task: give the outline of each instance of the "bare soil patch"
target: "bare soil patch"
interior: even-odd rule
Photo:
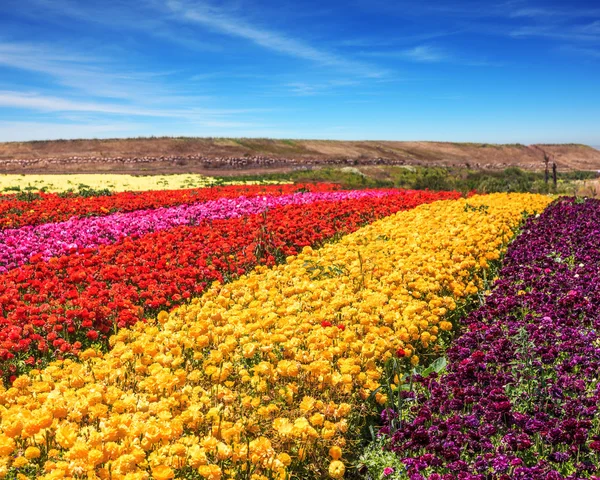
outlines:
[[[548,155],[561,171],[572,170],[600,170],[600,151],[585,145],[506,145],[467,143],[427,142],[292,140],[229,138],[166,138],[111,139],[105,140],[72,140],[0,143],[0,173],[125,173],[142,174],[194,172],[211,175],[242,174],[259,174],[263,172],[279,172],[318,166],[349,166],[398,165],[464,167],[476,169],[502,169],[513,166],[531,170],[542,170],[544,166],[544,155]]]

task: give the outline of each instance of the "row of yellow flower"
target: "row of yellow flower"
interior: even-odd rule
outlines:
[[[523,194],[499,194],[426,205],[388,217],[315,252],[309,248],[283,265],[270,269],[261,268],[231,284],[213,286],[203,297],[169,314],[162,312],[158,319],[115,334],[109,354],[85,351],[79,362],[65,361],[18,378],[10,389],[0,389],[0,477],[17,474],[24,478],[60,478],[143,479],[197,478],[201,479],[342,478],[352,435],[365,413],[364,401],[378,385],[383,362],[402,347],[413,365],[436,344],[440,331],[453,328],[445,316],[462,298],[477,291],[486,262],[497,259],[525,213],[539,212],[550,202],[547,197]]]
[[[40,175],[28,174],[24,175],[10,174],[2,174],[0,178],[0,192],[9,193],[16,189],[37,191],[44,189],[49,192],[63,192],[69,190],[77,191],[81,188],[90,188],[98,190],[107,189],[116,192],[126,191],[171,190],[187,188],[200,188],[218,184],[215,178],[196,174],[151,175],[139,176],[124,174],[56,174]],[[278,182],[263,181],[265,182],[226,182],[223,184],[231,184],[282,183]]]

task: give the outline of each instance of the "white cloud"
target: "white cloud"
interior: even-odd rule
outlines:
[[[600,9],[579,9],[575,8],[565,9],[539,8],[522,8],[510,12],[508,16],[512,18],[519,18],[525,17],[537,19],[542,18],[550,18],[554,17],[567,18],[582,18],[600,15]]]
[[[73,100],[52,96],[45,96],[34,93],[26,93],[14,91],[0,91],[0,106],[11,108],[28,109],[50,112],[88,112],[125,115],[144,116],[173,117],[178,115],[171,112],[166,112],[155,110],[142,109],[135,107],[105,103],[80,101]]]
[[[600,59],[600,48],[596,49],[592,48],[577,47],[568,45],[570,46],[564,46],[559,49],[560,51],[568,54],[572,54],[590,57],[597,59]]]
[[[216,117],[256,112],[265,110],[243,109],[204,109],[198,108],[176,109],[153,109],[130,105],[123,105],[107,103],[81,101],[53,96],[45,96],[34,93],[26,93],[15,91],[0,91],[0,106],[11,108],[28,109],[49,112],[91,112],[95,113],[151,117],[169,117],[196,120],[200,117]]]
[[[217,52],[222,49],[218,44],[203,41],[180,26],[173,26],[164,21],[161,15],[158,15],[150,9],[154,2],[147,0],[136,2],[125,2],[105,0],[94,5],[89,2],[80,2],[68,0],[25,0],[34,4],[29,8],[22,8],[22,0],[3,0],[6,4],[6,9],[37,21],[42,9],[46,21],[70,27],[73,19],[106,27],[112,30],[129,32],[134,31],[165,40],[177,45],[193,50]],[[0,4],[0,9],[5,5]]]
[[[120,136],[133,135],[140,130],[140,125],[124,123],[87,125],[66,123],[22,122],[14,122],[0,122],[0,141],[20,141],[85,138],[103,138]]]
[[[379,77],[385,74],[384,70],[314,46],[285,34],[254,25],[248,21],[232,15],[222,8],[213,6],[203,0],[188,4],[183,0],[146,0],[132,4],[110,1],[101,2],[101,8],[66,0],[29,0],[49,14],[55,22],[66,23],[66,18],[98,24],[114,29],[130,31],[134,30],[197,50],[220,51],[223,47],[217,42],[211,42],[198,35],[197,29],[185,25],[201,25],[207,30],[234,37],[246,39],[264,48],[297,58],[301,58],[325,66],[352,71],[356,74],[367,77]]]
[[[293,95],[300,96],[312,96],[322,94],[331,94],[336,90],[342,88],[348,88],[361,86],[363,83],[359,81],[351,79],[336,79],[328,81],[313,83],[297,81],[286,83],[284,86],[290,90]]]
[[[52,77],[57,84],[97,97],[116,99],[134,100],[155,99],[163,97],[171,97],[171,88],[164,85],[163,79],[172,76],[178,72],[146,72],[138,70],[134,71],[131,65],[125,67],[112,60],[99,55],[89,54],[85,55],[56,45],[37,43],[5,42],[0,41],[0,66],[33,72]]]
[[[98,122],[88,118],[89,123],[81,123],[22,121],[12,122],[0,121],[0,142],[63,139],[98,138],[126,138],[142,136],[200,136],[223,137],[229,136],[242,137],[270,137],[279,136],[288,138],[294,135],[292,131],[284,132],[266,125],[237,122],[171,122],[164,124],[152,124],[129,122]]]
[[[418,62],[424,62],[428,63],[435,62],[442,62],[447,60],[450,58],[447,53],[438,48],[426,45],[421,45],[408,50],[404,50],[403,53],[406,57],[414,60]]]
[[[181,19],[201,25],[211,30],[231,36],[245,39],[264,48],[294,57],[308,60],[326,66],[352,71],[359,75],[370,77],[378,77],[384,74],[382,70],[312,46],[302,41],[280,33],[251,25],[247,21],[231,16],[222,10],[202,2],[190,6],[178,0],[167,0],[166,4],[169,9]]]
[[[361,53],[365,56],[395,58],[401,58],[417,62],[432,63],[443,62],[453,60],[452,55],[440,48],[429,45],[419,45],[411,48],[400,50],[368,51]]]

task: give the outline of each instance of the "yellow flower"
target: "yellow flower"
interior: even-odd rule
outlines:
[[[47,456],[50,458],[57,458],[60,454],[59,450],[55,449],[52,449],[48,450]]]
[[[449,331],[452,330],[452,323],[447,321],[443,321],[439,323],[441,329],[445,331]]]
[[[198,468],[198,473],[204,478],[208,480],[219,480],[222,475],[222,471],[220,467],[216,465],[204,465]]]
[[[175,474],[173,470],[168,466],[160,465],[152,468],[152,473],[155,480],[169,480],[174,478]]]
[[[41,453],[39,448],[33,446],[29,446],[25,451],[24,454],[25,458],[29,459],[35,459],[40,457]]]
[[[20,389],[24,389],[28,387],[30,385],[31,381],[29,377],[23,375],[15,379],[15,380],[12,385],[14,388]]]
[[[314,413],[310,418],[310,423],[315,426],[322,426],[325,418],[323,414],[319,413]]]
[[[338,460],[340,459],[342,455],[342,451],[340,447],[338,446],[332,446],[329,450],[329,454],[332,459],[334,460]]]
[[[88,461],[90,465],[96,467],[94,466],[98,465],[103,462],[104,456],[103,452],[100,451],[96,449],[93,449],[88,452]]]
[[[12,466],[15,468],[20,468],[25,466],[29,463],[28,459],[23,456],[19,456],[13,461]]]
[[[305,396],[302,401],[300,405],[300,410],[306,414],[307,413],[308,413],[314,408],[316,401],[313,397]]]
[[[278,418],[273,421],[273,427],[277,432],[280,435],[284,436],[288,436],[292,434],[292,430],[294,426],[287,418]]]
[[[4,457],[8,457],[12,453],[16,447],[16,444],[14,440],[5,435],[0,433],[0,456]]]
[[[448,316],[461,304],[459,298],[484,289],[482,259],[499,259],[525,212],[541,211],[550,201],[548,197],[520,194],[496,194],[425,205],[387,217],[319,249],[308,248],[274,268],[260,267],[230,284],[214,283],[204,294],[173,311],[159,313],[157,322],[141,322],[110,337],[111,350],[104,354],[89,352],[75,360],[58,361],[17,380],[18,388],[0,389],[0,468],[16,457],[26,461],[32,450],[14,452],[17,445],[41,444],[50,438],[51,448],[43,468],[47,478],[72,477],[91,472],[98,477],[132,480],[151,478],[174,478],[184,465],[196,469],[201,478],[283,478],[308,469],[320,477],[342,478],[345,470],[340,453],[357,433],[354,417],[383,380],[385,363],[395,355],[407,370],[424,358],[431,358],[443,332],[453,329]]]
[[[72,426],[68,424],[64,424],[59,427],[56,432],[56,441],[62,448],[67,449],[71,448],[75,442],[77,437],[77,431]]]
[[[4,434],[11,438],[15,438],[21,434],[23,427],[23,422],[17,418],[3,426]]]
[[[344,464],[340,461],[339,460],[335,460],[330,463],[329,468],[329,474],[331,478],[338,479],[343,478],[343,477],[345,473],[345,468]]]
[[[40,189],[44,188],[50,192],[61,192],[73,189],[82,184],[98,190],[107,189],[115,192],[130,191],[165,190],[208,187],[215,184],[215,178],[196,174],[149,175],[139,176],[124,174],[49,174],[40,175],[32,174],[23,175],[15,174],[2,174],[0,178],[0,190],[9,187],[18,187],[26,188],[33,186]],[[229,181],[225,184],[269,184],[288,183],[290,182],[267,181]],[[106,213],[110,212],[106,209],[102,210]]]

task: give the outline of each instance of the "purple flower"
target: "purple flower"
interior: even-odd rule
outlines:
[[[428,395],[419,395],[411,409],[413,421],[405,421],[392,438],[392,451],[401,452],[408,475],[419,474],[425,455],[433,455],[435,462],[427,462],[430,478],[449,480],[489,478],[496,480],[529,480],[556,479],[575,480],[600,477],[600,435],[600,417],[597,412],[600,404],[600,389],[596,380],[600,365],[600,267],[600,200],[588,200],[581,202],[562,198],[551,205],[539,218],[527,220],[520,234],[508,249],[499,278],[485,304],[469,314],[461,323],[466,326],[447,351],[448,365],[446,374],[431,382],[423,382],[429,389]],[[570,472],[566,478],[561,474],[562,470]]]

